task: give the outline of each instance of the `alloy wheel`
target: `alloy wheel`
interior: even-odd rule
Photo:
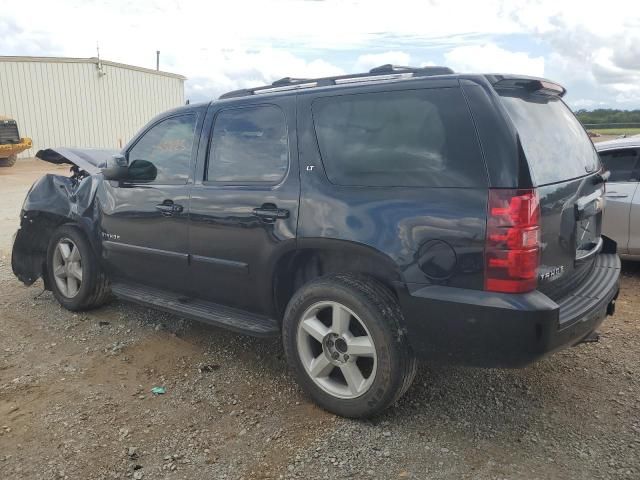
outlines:
[[[61,238],[56,245],[53,256],[53,271],[56,284],[61,294],[68,298],[74,298],[78,293],[82,283],[82,260],[80,252],[76,244],[70,238]]]
[[[365,394],[371,386],[375,378],[377,363],[376,351],[373,339],[365,324],[353,311],[338,302],[324,301],[313,305],[306,310],[298,326],[297,337],[298,354],[304,368],[313,382],[330,395],[344,399],[353,399]]]

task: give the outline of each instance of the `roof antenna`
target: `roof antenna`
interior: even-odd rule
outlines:
[[[160,53],[160,52],[158,49],[156,52],[156,70],[159,71]]]
[[[107,74],[104,72],[102,63],[100,57],[99,43],[97,40],[96,44],[97,54],[97,66],[99,78]]]

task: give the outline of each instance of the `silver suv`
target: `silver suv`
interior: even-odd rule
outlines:
[[[623,259],[640,261],[640,191],[638,187],[640,180],[640,136],[625,138],[602,142],[595,144],[596,148],[604,165],[611,173],[607,184],[605,213],[603,219],[603,233],[617,242],[618,253]]]

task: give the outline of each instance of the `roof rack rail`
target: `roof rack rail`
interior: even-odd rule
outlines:
[[[277,80],[272,83],[272,86],[277,86],[288,85],[292,83],[306,82],[310,80],[309,79],[297,78],[288,77],[284,77],[284,78]]]
[[[447,67],[436,66],[418,67],[397,66],[389,64],[385,64],[371,69],[369,72],[311,79],[285,77],[276,81],[271,84],[254,88],[237,90],[228,92],[220,96],[219,99],[224,99],[248,96],[252,95],[317,87],[324,86],[368,81],[375,78],[390,80],[402,78],[454,74],[453,70]]]

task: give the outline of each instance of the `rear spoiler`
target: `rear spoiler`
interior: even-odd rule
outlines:
[[[510,90],[523,89],[531,93],[550,96],[562,97],[566,94],[566,89],[557,83],[541,78],[522,76],[498,75],[487,75],[487,78],[496,90]]]

